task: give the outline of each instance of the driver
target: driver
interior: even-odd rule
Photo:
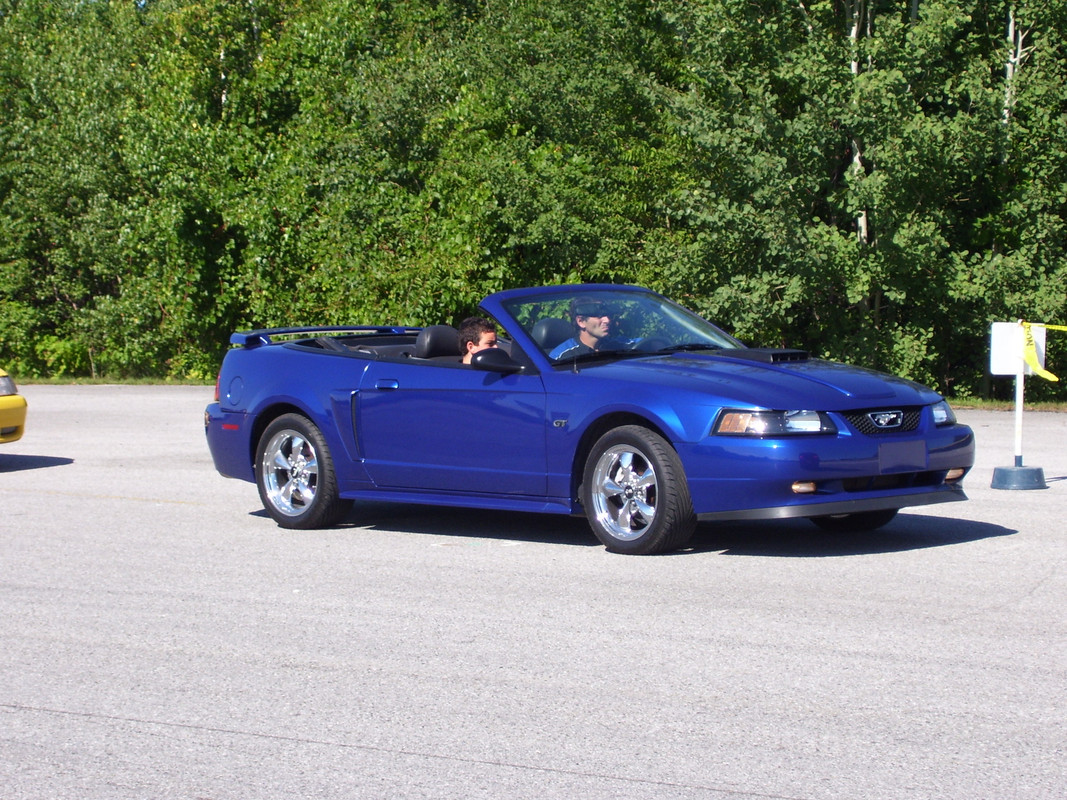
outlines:
[[[612,331],[613,317],[609,309],[600,301],[576,298],[570,304],[570,315],[576,330],[576,335],[556,346],[549,354],[550,359],[557,360],[595,351],[607,342]]]

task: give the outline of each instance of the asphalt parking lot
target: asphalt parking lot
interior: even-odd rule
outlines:
[[[328,531],[282,531],[262,512],[254,485],[220,478],[212,469],[201,426],[210,387],[30,386],[21,387],[31,406],[25,438],[0,449],[0,798],[805,798],[1027,798],[1067,797],[1067,525],[1067,414],[1024,414],[1024,462],[1043,469],[1048,488],[1028,491],[993,490],[993,470],[1014,464],[1012,413],[960,410],[977,434],[978,463],[965,483],[971,501],[904,511],[888,528],[869,535],[829,536],[803,521],[701,527],[689,551],[658,557],[624,557],[604,552],[581,520],[380,504],[361,506],[341,525]]]

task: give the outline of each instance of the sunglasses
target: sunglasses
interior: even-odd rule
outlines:
[[[609,309],[603,306],[578,306],[575,311],[575,316],[592,317],[599,317],[612,316],[612,315]]]

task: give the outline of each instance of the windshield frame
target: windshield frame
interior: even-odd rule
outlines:
[[[744,344],[699,315],[664,296],[643,287],[607,284],[582,284],[511,290],[492,295],[483,302],[482,307],[499,318],[507,317],[510,327],[533,345],[539,355],[554,366],[641,356],[663,355],[684,350],[713,350],[746,348]],[[570,312],[588,309],[610,319],[611,333],[599,341],[596,349],[587,345],[559,353],[558,339],[565,325],[576,343],[580,332]],[[534,330],[537,322],[558,319],[564,323],[548,323],[556,328],[556,336],[547,340]]]

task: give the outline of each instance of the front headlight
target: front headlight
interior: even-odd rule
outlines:
[[[725,409],[720,414],[712,430],[712,434],[766,437],[807,434],[837,434],[837,428],[826,413],[810,410],[761,411]]]
[[[10,377],[5,375],[6,376],[0,376],[0,396],[13,395],[17,393],[17,389],[15,383]]]
[[[944,426],[954,424],[957,422],[955,415],[947,401],[943,400],[932,406],[933,419],[936,426]]]

